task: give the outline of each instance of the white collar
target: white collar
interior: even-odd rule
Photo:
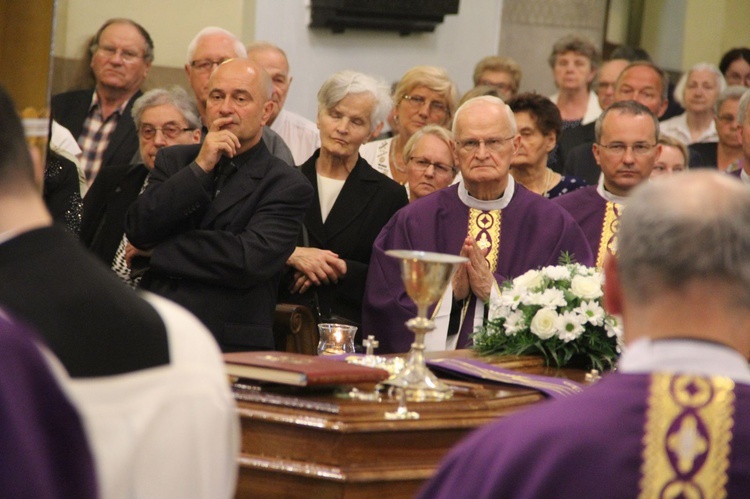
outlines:
[[[597,193],[603,198],[607,201],[619,204],[626,204],[627,198],[622,196],[618,196],[606,190],[604,186],[604,175],[600,174],[598,183],[597,188]]]
[[[469,194],[462,178],[458,185],[458,192],[459,198],[463,203],[471,208],[477,209],[482,211],[501,210],[508,206],[514,194],[515,188],[515,182],[513,177],[509,174],[507,176],[508,181],[505,190],[500,198],[493,200],[480,200],[473,197]]]
[[[742,168],[740,174],[740,178],[743,183],[747,185],[750,184],[750,175],[749,175],[745,172],[744,168]]]
[[[714,343],[685,339],[679,339],[655,341],[648,338],[643,338],[629,345],[623,352],[618,362],[618,371],[622,373],[640,373],[663,372],[685,373],[706,376],[726,376],[735,381],[750,384],[750,367],[742,355],[729,347]]]

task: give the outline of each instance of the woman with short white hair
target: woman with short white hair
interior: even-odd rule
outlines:
[[[714,106],[719,95],[726,87],[726,82],[723,75],[715,65],[707,63],[699,63],[690,68],[687,72],[683,74],[675,88],[674,97],[685,109],[685,113],[663,121],[660,126],[662,133],[673,137],[688,145],[701,142],[718,142],[718,136],[714,120]]]
[[[372,168],[359,154],[359,149],[386,118],[391,107],[388,85],[362,73],[347,70],[335,73],[323,84],[318,94],[317,124],[320,131],[321,147],[300,168],[315,189],[314,201],[307,211],[299,244],[287,261],[288,270],[281,283],[279,301],[306,304],[314,310],[319,321],[359,324],[365,284],[373,243],[381,229],[395,212],[408,203],[405,188]]]

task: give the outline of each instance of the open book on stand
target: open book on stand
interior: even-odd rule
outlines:
[[[283,352],[265,351],[263,352],[240,352],[223,354],[227,372],[231,376],[253,380],[262,381],[298,386],[343,385],[365,383],[377,383],[388,378],[389,374],[385,370],[350,364],[340,360],[334,360],[322,357]]]

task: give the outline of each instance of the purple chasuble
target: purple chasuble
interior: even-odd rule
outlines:
[[[366,286],[362,322],[363,336],[375,335],[380,344],[379,353],[408,352],[414,334],[406,328],[405,322],[416,315],[416,307],[405,291],[401,278],[398,260],[386,255],[385,251],[392,249],[409,249],[459,255],[467,233],[470,208],[459,199],[458,188],[463,184],[457,184],[436,192],[409,204],[394,215],[380,233],[374,244]],[[509,204],[501,210],[499,246],[494,274],[498,283],[520,275],[531,269],[557,264],[562,253],[566,251],[574,255],[577,261],[586,265],[593,265],[593,257],[583,234],[570,215],[548,200],[527,190],[519,184],[515,184],[515,191]],[[476,297],[471,293],[457,348],[467,347],[473,325]]]
[[[82,499],[98,497],[93,458],[78,413],[62,391],[33,339],[33,334],[18,325],[7,321],[0,310],[0,463],[0,498],[17,498]]]
[[[451,451],[433,477],[421,490],[419,497],[432,499],[461,497],[482,498],[635,498],[642,492],[648,497],[746,497],[750,487],[750,428],[745,417],[750,409],[750,386],[733,382],[727,378],[637,374],[611,374],[579,395],[550,402],[544,402],[475,431]],[[705,380],[719,381],[712,387],[727,386],[730,391],[706,396]],[[665,411],[665,399],[679,402]],[[694,386],[695,382],[704,383],[703,390]],[[681,386],[681,378],[693,378]],[[672,495],[681,489],[690,493]]]

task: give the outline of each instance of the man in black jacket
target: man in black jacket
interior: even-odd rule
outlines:
[[[91,185],[100,169],[108,165],[130,163],[138,149],[138,141],[131,113],[133,103],[141,94],[140,88],[148,73],[153,59],[153,42],[148,32],[140,24],[128,19],[118,18],[108,20],[97,32],[90,47],[92,55],[91,66],[96,82],[94,89],[78,90],[56,95],[52,100],[52,113],[57,122],[69,130],[77,140],[83,152],[81,159],[87,181]]]
[[[232,59],[221,64],[210,77],[206,110],[207,134],[202,144],[165,148],[159,152],[146,189],[129,210],[126,222],[126,232],[130,242],[150,254],[150,265],[141,282],[141,286],[176,301],[191,311],[207,325],[225,351],[274,348],[272,325],[279,280],[286,261],[294,249],[304,215],[313,195],[312,187],[300,172],[271,155],[261,137],[262,130],[273,108],[271,79],[263,69],[245,59]]]

